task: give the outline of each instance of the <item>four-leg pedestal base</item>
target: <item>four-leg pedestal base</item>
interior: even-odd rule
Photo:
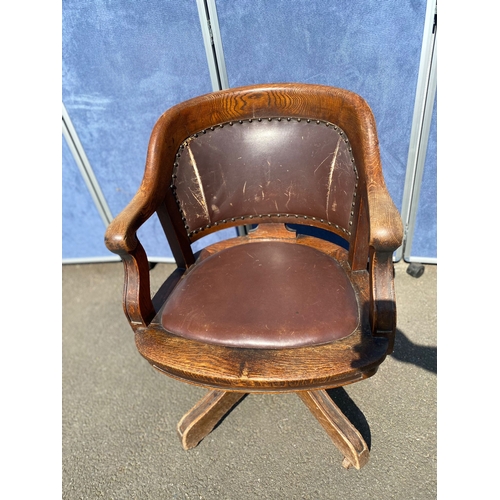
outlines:
[[[337,448],[341,451],[344,457],[342,464],[344,468],[354,467],[358,470],[367,463],[369,456],[368,447],[359,432],[345,416],[324,390],[314,390],[312,391],[302,391],[297,393],[328,434]],[[213,430],[216,425],[245,394],[241,392],[231,392],[212,390],[203,398],[182,418],[177,427],[183,448],[187,450],[194,447]]]

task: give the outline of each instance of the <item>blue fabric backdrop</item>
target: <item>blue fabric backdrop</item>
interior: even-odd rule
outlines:
[[[103,234],[105,230],[105,225],[99,214],[63,135],[62,141],[62,256],[66,259],[76,259],[108,256],[112,257],[105,247],[103,239]]]
[[[150,133],[158,117],[167,109],[178,102],[212,90],[195,0],[147,0],[149,2],[64,0],[62,37],[63,51],[63,101],[112,213],[115,217],[132,198],[141,183]],[[149,256],[171,257],[171,253],[155,215],[139,232],[139,236]],[[63,259],[81,252],[80,241],[83,237],[73,238],[64,233]],[[111,255],[101,243],[105,230],[100,222],[98,240],[93,247],[105,256]],[[67,193],[75,191],[75,196],[68,195],[68,205],[79,203],[79,186],[65,186]],[[210,236],[211,242],[237,233],[233,229]],[[70,208],[85,218],[88,209],[82,206]],[[71,234],[86,230],[88,222],[74,228]],[[96,230],[85,236],[94,240]]]
[[[434,105],[430,132],[426,158],[424,169],[413,236],[410,252],[410,257],[413,258],[423,257],[428,258],[437,258],[437,152],[437,98]]]

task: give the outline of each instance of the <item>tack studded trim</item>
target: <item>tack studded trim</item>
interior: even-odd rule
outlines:
[[[178,160],[189,143],[200,136],[225,127],[246,123],[255,123],[276,121],[281,122],[304,122],[308,124],[321,125],[333,128],[348,146],[347,150],[350,156],[352,167],[356,177],[355,190],[354,188],[352,206],[354,207],[356,203],[357,189],[359,180],[359,176],[348,138],[344,131],[336,125],[327,121],[314,119],[295,117],[261,117],[225,122],[209,127],[191,135],[180,146],[176,154],[176,159],[174,166],[170,188],[173,194],[186,230],[189,237],[194,236],[218,225],[234,222],[238,220],[247,221],[256,219],[281,217],[285,218],[310,220],[322,223],[329,226],[334,227],[349,236],[351,235],[351,228],[353,224],[354,210],[350,211],[349,230],[343,227],[321,218],[297,214],[277,213],[254,215],[248,215],[219,220],[193,230],[188,225],[186,215],[177,196],[175,183],[179,164]]]

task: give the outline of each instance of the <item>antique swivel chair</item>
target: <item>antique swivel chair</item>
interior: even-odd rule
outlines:
[[[218,422],[246,393],[296,392],[344,455],[343,466],[361,468],[368,460],[369,450],[362,437],[325,391],[374,376],[380,364],[393,349],[396,321],[392,256],[402,241],[402,222],[386,188],[381,167],[376,127],[370,107],[359,95],[342,89],[310,84],[268,84],[229,89],[197,97],[172,107],[159,118],[152,132],[142,184],[128,206],[111,223],[106,234],[107,248],[121,256],[125,269],[123,308],[134,333],[138,351],[154,368],[173,378],[206,387],[210,392],[177,424],[183,448],[194,448]],[[135,232],[156,211],[178,267],[151,298],[148,258]],[[217,242],[194,255],[190,244],[214,231],[235,226],[252,227],[248,234]],[[326,239],[296,231],[297,225],[314,226],[334,237]]]

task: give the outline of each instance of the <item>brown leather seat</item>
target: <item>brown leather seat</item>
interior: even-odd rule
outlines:
[[[325,391],[373,376],[393,346],[396,324],[392,255],[402,242],[402,222],[383,181],[375,122],[369,106],[360,96],[346,90],[319,85],[269,84],[220,91],[177,104],[160,117],[151,135],[143,183],[131,202],[110,225],[105,236],[108,248],[121,256],[125,268],[124,311],[135,334],[137,350],[156,369],[172,377],[210,389],[207,395],[179,421],[178,432],[185,450],[197,445],[244,394],[264,392],[296,392],[315,416],[344,456],[343,466],[361,468],[368,459],[368,446]],[[148,258],[136,235],[138,230],[156,212],[178,266],[151,299]],[[216,230],[250,224],[256,231],[208,246],[195,256],[191,244]],[[292,224],[308,225],[326,231],[335,238],[309,237],[284,228]]]
[[[230,247],[199,261],[181,279],[167,301],[162,311],[161,323],[166,330],[180,336],[202,342],[243,348],[263,348],[274,349],[325,344],[349,336],[356,328],[359,321],[359,312],[354,290],[345,272],[335,259],[313,248],[291,242],[277,241],[255,241],[249,244]]]

